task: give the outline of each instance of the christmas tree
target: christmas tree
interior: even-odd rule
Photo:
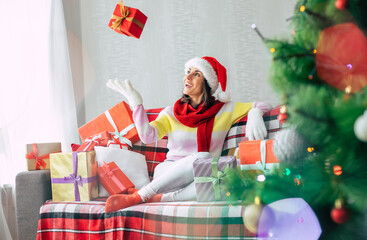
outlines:
[[[242,199],[244,204],[255,211],[252,215],[259,216],[263,206],[282,199],[293,198],[302,198],[307,202],[316,215],[321,227],[321,239],[367,239],[365,227],[367,223],[367,76],[367,0],[303,0],[297,2],[294,14],[290,20],[292,35],[291,40],[276,40],[263,38],[256,26],[252,26],[263,39],[273,59],[270,71],[270,81],[274,88],[282,97],[284,104],[278,119],[284,123],[283,128],[275,137],[273,150],[280,162],[280,167],[270,173],[243,171],[234,171],[228,180],[227,187],[233,199]],[[244,219],[246,227],[246,210]],[[255,225],[254,231],[258,231]]]

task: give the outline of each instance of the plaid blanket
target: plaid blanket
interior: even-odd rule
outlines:
[[[136,239],[258,239],[244,227],[242,217],[244,207],[238,203],[230,205],[226,202],[188,202],[146,203],[110,213],[104,213],[105,198],[88,202],[57,202],[47,201],[40,209],[37,240],[48,239]],[[133,151],[145,154],[150,177],[152,177],[154,169],[159,163],[165,160],[167,149],[167,137],[164,138],[153,144],[145,144],[138,142],[133,147]],[[246,116],[231,127],[224,144],[222,155],[232,155],[240,142],[249,140],[245,137],[245,128],[247,121]],[[279,106],[263,116],[268,132],[267,138],[273,138],[273,134],[282,127],[276,117],[279,115]],[[149,121],[154,120],[163,108],[147,110]]]
[[[229,205],[225,202],[187,202],[147,203],[138,205],[115,212],[109,213],[104,213],[104,202],[100,201],[82,202],[56,202],[48,201],[41,207],[37,238],[38,240],[51,239],[88,239],[92,240],[97,239],[184,239],[256,239],[244,226],[242,219],[242,214],[244,210],[244,206],[240,205]]]

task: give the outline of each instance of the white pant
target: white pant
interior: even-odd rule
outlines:
[[[154,173],[153,180],[149,185],[154,192],[159,193],[165,193],[169,195],[169,199],[172,199],[172,201],[196,200],[196,191],[194,182],[193,167],[193,163],[196,159],[201,158],[208,158],[212,156],[207,152],[200,152],[198,153],[192,154],[179,160],[174,161],[170,160],[166,160],[158,165],[155,169]]]

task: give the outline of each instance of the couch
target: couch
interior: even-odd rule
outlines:
[[[37,171],[27,171],[19,173],[16,178],[16,192],[17,220],[19,239],[23,240],[32,239],[143,239],[253,239],[257,237],[244,227],[242,216],[245,207],[240,202],[232,204],[224,201],[206,202],[198,202],[194,201],[178,202],[145,203],[110,213],[104,213],[105,199],[97,199],[87,202],[53,202],[51,189],[50,170],[39,170]],[[146,145],[139,142],[134,145],[132,150],[145,155],[150,178],[152,177],[154,169],[157,165],[164,160],[167,152],[167,136],[155,143]],[[245,137],[246,116],[231,127],[224,143],[222,155],[233,155],[240,142],[249,140]],[[268,132],[267,138],[273,138],[276,131],[280,130],[281,125],[277,119],[279,112],[279,106],[264,115],[264,119]],[[150,121],[154,120],[163,108],[146,110]]]

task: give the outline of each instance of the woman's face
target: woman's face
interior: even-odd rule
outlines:
[[[184,88],[183,93],[190,96],[191,97],[198,97],[202,95],[204,90],[203,87],[204,77],[202,72],[198,69],[194,67],[190,67],[186,73],[186,74],[184,78]]]

